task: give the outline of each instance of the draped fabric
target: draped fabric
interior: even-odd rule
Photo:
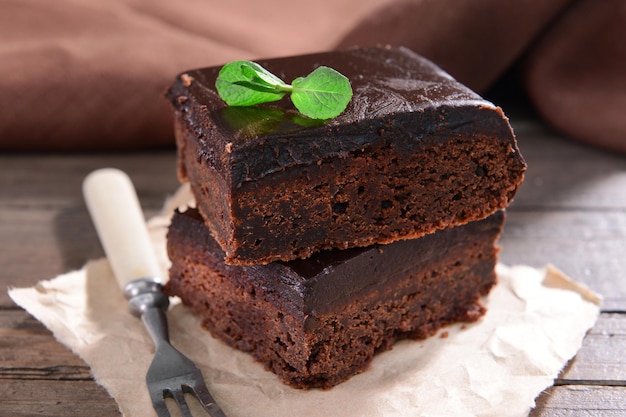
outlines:
[[[0,150],[106,150],[141,149],[174,146],[171,115],[162,93],[178,73],[195,67],[219,65],[234,59],[254,59],[306,53],[361,45],[389,44],[406,46],[429,58],[474,90],[487,95],[497,87],[506,86],[502,104],[506,113],[506,101],[520,94],[546,123],[569,137],[605,148],[626,152],[626,42],[626,2],[619,0],[340,0],[266,0],[262,1],[242,0],[0,0]]]

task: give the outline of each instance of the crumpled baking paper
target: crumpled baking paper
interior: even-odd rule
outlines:
[[[568,360],[576,354],[588,329],[593,326],[599,313],[600,297],[567,277],[550,265],[542,269],[521,266],[509,267],[499,264],[497,268],[499,283],[484,300],[489,312],[477,323],[452,325],[441,330],[438,335],[422,341],[402,341],[395,344],[393,349],[378,355],[368,370],[329,390],[298,390],[286,386],[247,354],[233,349],[211,336],[185,306],[174,300],[168,314],[172,344],[188,356],[201,368],[211,392],[228,417],[335,416],[384,417],[399,416],[470,416],[519,417],[528,415],[537,396],[552,383]],[[131,315],[105,258],[88,263],[81,269],[38,283],[35,287],[9,290],[11,298],[51,330],[57,339],[88,363],[97,382],[105,387],[118,404],[124,416],[150,416],[153,412],[144,380],[155,349],[140,320]],[[189,191],[184,186],[165,206],[163,214],[150,220],[148,225],[165,273],[169,264],[165,253],[165,235],[172,210],[189,199]],[[195,416],[203,416],[194,400],[188,399]]]

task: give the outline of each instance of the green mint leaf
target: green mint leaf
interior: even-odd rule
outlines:
[[[216,88],[221,98],[230,106],[250,106],[279,100],[289,93],[294,106],[304,115],[312,119],[327,119],[335,117],[344,111],[352,97],[352,90],[349,80],[337,71],[324,66],[319,67],[305,77],[300,77],[294,80],[291,86],[256,63],[249,61],[234,61],[221,68],[216,81]]]
[[[344,76],[333,69],[324,66],[320,66],[305,77],[299,77],[292,82],[292,86],[291,99],[295,107],[304,115],[316,119],[327,119],[335,117],[343,112],[352,98],[352,89],[349,80]]]
[[[221,68],[216,81],[216,88],[221,98],[230,106],[249,106],[262,103],[275,101],[279,100],[287,94],[290,90],[290,86],[286,84],[280,79],[256,63],[248,61],[234,61]]]

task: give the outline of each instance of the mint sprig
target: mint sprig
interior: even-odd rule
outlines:
[[[223,66],[220,71],[216,83],[216,88],[221,98],[230,106],[248,106],[280,100],[286,95],[290,95],[291,100],[298,111],[305,116],[316,119],[329,119],[337,116],[344,111],[352,97],[352,90],[349,80],[344,76],[332,68],[321,66],[317,68],[307,76],[295,78],[291,85],[285,82],[255,62],[247,61],[234,61]]]

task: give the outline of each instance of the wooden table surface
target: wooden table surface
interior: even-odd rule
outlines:
[[[81,183],[85,175],[97,168],[112,166],[125,170],[135,182],[146,216],[156,215],[166,197],[177,189],[174,151],[91,154],[0,154],[0,288],[0,396],[0,416],[120,416],[116,403],[93,380],[88,366],[57,341],[47,329],[11,301],[6,292],[7,287],[24,287],[80,267],[88,260],[101,257],[103,253],[82,199]],[[525,182],[510,209],[501,244],[501,261],[507,264],[525,264],[538,267],[551,263],[605,297],[602,312],[594,328],[588,333],[578,354],[565,368],[553,386],[540,396],[532,416],[626,416],[626,239],[626,157],[588,147],[562,138],[531,118],[511,118],[523,153],[529,166]]]

